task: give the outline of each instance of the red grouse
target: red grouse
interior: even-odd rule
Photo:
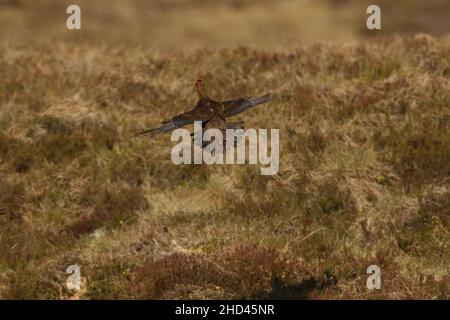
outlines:
[[[213,100],[206,95],[203,82],[200,78],[196,83],[197,90],[199,99],[194,109],[174,117],[170,120],[162,122],[162,126],[154,129],[146,130],[139,132],[137,136],[154,136],[162,133],[169,132],[175,129],[194,123],[194,121],[202,121],[202,126],[203,130],[214,128],[221,130],[225,135],[225,129],[234,129],[243,128],[244,121],[226,123],[226,118],[236,115],[249,109],[269,101],[270,99],[270,94],[254,98],[241,98],[233,100],[221,101],[221,102]]]

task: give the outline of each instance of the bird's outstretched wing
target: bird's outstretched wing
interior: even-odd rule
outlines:
[[[141,131],[137,133],[137,136],[148,136],[152,137],[164,133],[169,132],[178,128],[191,124],[195,121],[206,121],[210,119],[211,115],[200,108],[196,108],[188,112],[175,116],[171,120],[162,122],[162,126],[154,129],[146,130]]]
[[[230,117],[238,114],[256,106],[263,104],[269,101],[270,99],[270,94],[269,94],[255,98],[240,98],[240,99],[224,101],[222,102],[224,106],[225,111],[225,115],[226,117]]]

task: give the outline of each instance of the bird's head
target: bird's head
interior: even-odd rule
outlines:
[[[198,92],[199,99],[206,97],[206,92],[203,79],[199,78],[196,82],[197,94]]]

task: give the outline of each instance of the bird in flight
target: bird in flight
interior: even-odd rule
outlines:
[[[243,112],[249,109],[265,103],[270,100],[270,94],[254,98],[241,98],[233,100],[220,101],[216,101],[210,98],[206,93],[203,81],[200,79],[196,81],[196,87],[198,95],[198,101],[196,105],[192,110],[176,116],[169,120],[162,122],[162,126],[154,129],[144,130],[136,134],[139,136],[149,136],[151,137],[177,129],[193,123],[196,121],[202,121],[202,127],[203,131],[212,128],[219,129],[225,138],[226,129],[243,129],[244,121],[232,122],[227,122],[225,119]]]

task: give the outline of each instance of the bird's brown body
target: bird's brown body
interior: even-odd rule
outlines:
[[[192,110],[176,116],[169,121],[165,121],[161,127],[154,129],[142,131],[137,135],[142,136],[153,136],[173,130],[191,124],[195,121],[202,121],[202,126],[203,130],[214,128],[221,130],[225,138],[225,132],[227,128],[243,128],[243,122],[235,122],[227,123],[226,118],[233,116],[251,108],[269,101],[271,95],[267,95],[256,98],[242,98],[234,100],[222,101],[221,102],[210,99],[206,94],[202,80],[197,80],[196,84],[198,96],[199,99],[196,105]]]

